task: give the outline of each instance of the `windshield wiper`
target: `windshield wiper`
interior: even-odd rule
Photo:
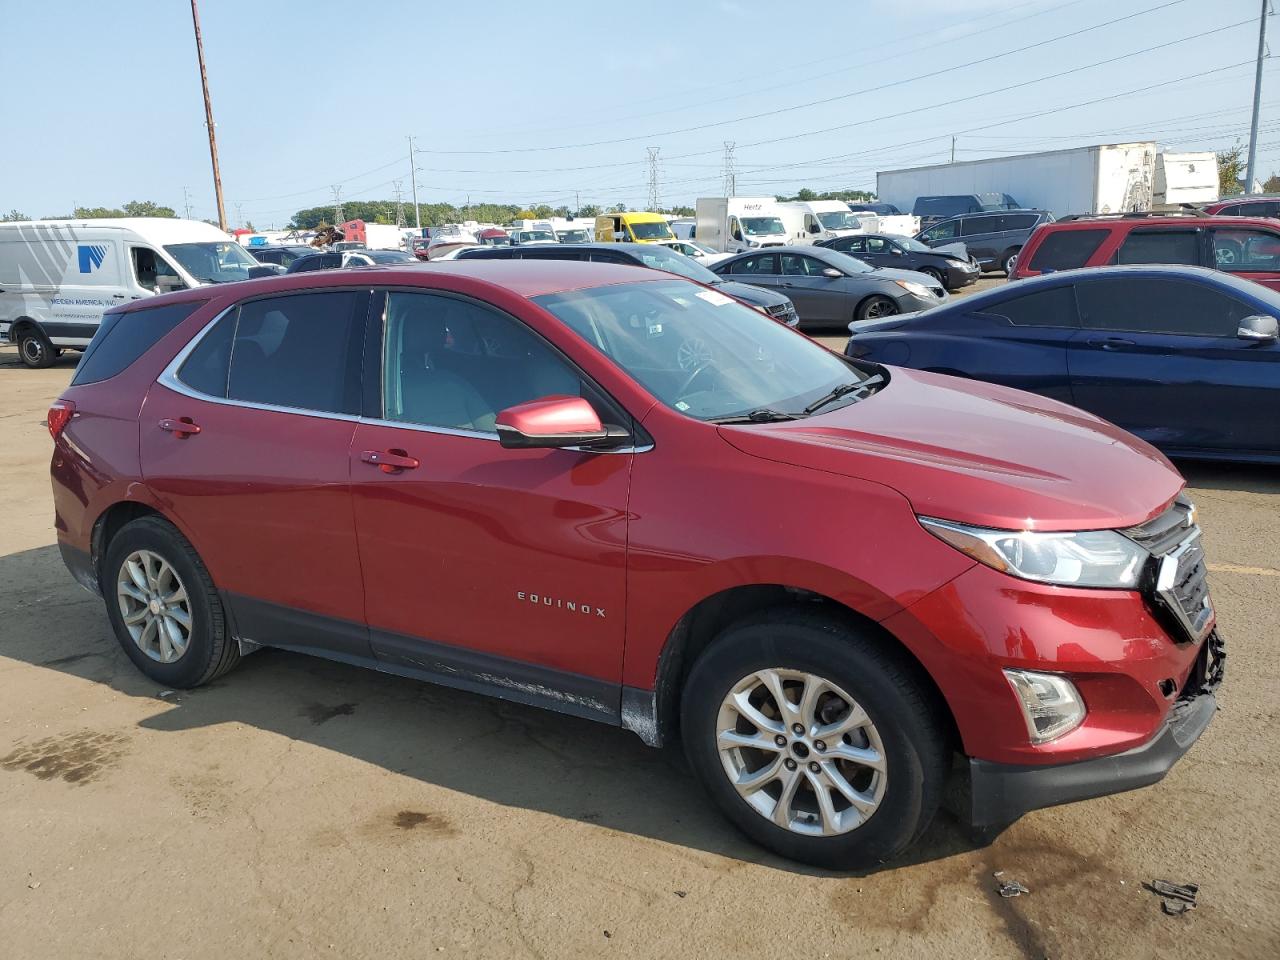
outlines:
[[[709,419],[708,422],[718,424],[751,423],[763,423],[789,421],[799,419],[800,415],[788,413],[770,408],[759,408],[743,413],[730,415]]]
[[[860,381],[839,384],[826,394],[813,402],[803,409],[805,414],[810,414],[848,395],[884,383],[883,375],[877,374]]]

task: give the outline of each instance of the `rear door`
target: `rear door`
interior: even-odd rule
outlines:
[[[960,237],[970,254],[985,268],[994,264],[1003,248],[1001,233],[1003,216],[998,214],[976,214],[962,218]]]
[[[1206,256],[1203,246],[1203,231],[1199,228],[1165,228],[1154,226],[1150,227],[1135,227],[1121,238],[1111,262],[1124,265],[1161,264],[1202,265],[1212,266],[1211,262],[1206,263]]]
[[[1075,403],[1164,448],[1226,453],[1280,451],[1280,418],[1273,415],[1280,401],[1280,349],[1275,344],[1241,340],[1235,335],[1241,318],[1260,311],[1255,306],[1207,284],[1166,278],[1083,279],[1075,283],[1082,327],[1068,345],[1068,364]]]
[[[1273,289],[1280,290],[1280,231],[1265,227],[1223,226],[1210,229],[1214,258],[1218,269],[1235,274]]]
[[[730,275],[736,280],[771,289],[778,290],[783,282],[780,274],[777,254],[762,253],[743,257],[729,265]]]
[[[360,408],[361,361],[367,292],[325,290],[274,296],[248,301],[225,312],[181,353],[149,391],[140,414],[141,467],[147,484],[170,508],[229,602],[239,635],[247,639],[366,657],[370,654],[364,623],[362,575],[358,558],[349,481],[348,454]]]

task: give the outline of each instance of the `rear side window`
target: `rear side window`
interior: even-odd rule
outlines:
[[[1103,229],[1091,230],[1060,230],[1048,233],[1033,253],[1029,263],[1029,269],[1040,272],[1079,268],[1085,266],[1110,232]]]
[[[126,369],[180,323],[208,301],[192,301],[104,315],[98,330],[81,359],[71,383],[77,385],[98,382],[112,378]]]
[[[1075,300],[1070,284],[1011,298],[982,310],[983,314],[1005,319],[1015,326],[1034,327],[1073,328],[1077,326]]]
[[[1001,228],[1004,230],[1016,230],[1029,229],[1035,226],[1039,219],[1039,216],[1035,214],[1009,214],[1001,217]]]
[[[178,372],[178,378],[192,388],[210,396],[282,407],[345,414],[359,414],[363,327],[356,312],[367,296],[345,290],[291,295],[249,302],[224,318],[201,340]]]
[[[1253,312],[1247,304],[1207,285],[1163,278],[1128,278],[1077,282],[1076,289],[1082,326],[1088,329],[1217,337],[1234,337],[1241,319]]]
[[[996,216],[975,216],[964,219],[961,234],[964,237],[991,233],[1000,231],[1002,217]]]
[[[1117,264],[1181,264],[1198,265],[1200,261],[1200,236],[1198,232],[1192,231],[1161,230],[1157,231],[1135,231],[1130,233],[1118,250],[1116,260]]]

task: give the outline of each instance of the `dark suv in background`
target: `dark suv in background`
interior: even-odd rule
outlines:
[[[917,197],[912,210],[912,214],[921,218],[921,222],[924,226],[966,213],[986,212],[1020,208],[1021,204],[1009,195],[1004,193],[981,193],[965,195],[938,195]]]
[[[1037,226],[1055,221],[1053,214],[1042,210],[1017,209],[1000,212],[971,213],[950,218],[934,224],[917,235],[916,239],[933,248],[961,242],[983,271],[1001,271],[1011,276],[1017,256]]]

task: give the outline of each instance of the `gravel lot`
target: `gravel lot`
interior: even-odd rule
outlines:
[[[1280,469],[1183,464],[1202,513],[1220,619],[1231,653],[1221,712],[1201,742],[1162,784],[1144,791],[1029,815],[985,849],[973,847],[950,818],[940,817],[909,861],[860,876],[821,873],[767,856],[730,830],[673,761],[620,730],[289,654],[262,651],[207,689],[165,695],[132,667],[112,638],[100,603],[71,582],[54,547],[44,411],[70,378],[75,354],[45,372],[21,369],[12,349],[0,350],[0,615],[0,955],[13,958],[470,957],[747,957],[1274,958],[1280,955],[1280,738],[1276,734],[1280,690]],[[1141,882],[1154,878],[1202,884],[1199,909],[1183,917],[1166,917]],[[1005,901],[995,894],[994,871],[1025,883],[1031,894]]]

